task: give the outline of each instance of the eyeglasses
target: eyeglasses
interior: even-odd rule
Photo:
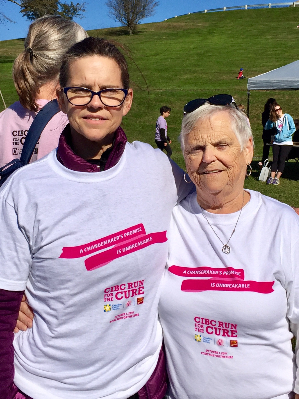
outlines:
[[[280,109],[281,111],[281,107],[277,108],[275,108],[275,112],[279,111]]]
[[[106,106],[113,107],[117,107],[121,105],[124,101],[128,93],[128,89],[114,88],[108,88],[101,90],[97,92],[91,90],[83,87],[66,87],[62,89],[66,96],[68,101],[73,105],[78,106],[84,106],[90,103],[94,95],[98,95],[102,103]]]
[[[187,103],[184,107],[184,115],[190,113],[194,111],[203,105],[207,103],[211,105],[217,105],[222,106],[229,105],[233,105],[238,109],[234,99],[231,95],[225,94],[219,94],[213,96],[206,99],[201,99],[201,98],[193,100]]]

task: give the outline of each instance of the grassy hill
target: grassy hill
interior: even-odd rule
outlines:
[[[155,122],[161,105],[170,105],[173,111],[168,119],[169,134],[173,140],[174,159],[183,167],[183,159],[176,139],[180,130],[183,105],[191,99],[208,96],[219,93],[228,93],[233,95],[238,103],[247,104],[247,80],[239,81],[235,78],[241,66],[246,77],[251,77],[284,65],[298,59],[297,45],[299,37],[299,8],[290,7],[277,9],[240,10],[205,14],[199,13],[170,19],[164,22],[140,25],[138,35],[130,36],[122,29],[118,28],[89,31],[90,35],[108,38],[127,46],[134,94],[134,103],[131,111],[125,119],[123,125],[130,140],[142,140],[154,145]],[[264,104],[269,97],[276,97],[284,111],[289,113],[295,118],[299,118],[298,91],[263,91],[251,93],[250,117],[255,139],[255,160],[260,160],[262,151],[261,127],[261,114]],[[280,186],[268,186],[256,180],[258,173],[255,162],[253,176],[246,180],[247,187],[255,189],[288,203],[299,206],[299,165],[289,161]],[[17,99],[11,77],[12,60],[22,49],[23,43],[22,39],[0,42],[0,88],[8,105]]]

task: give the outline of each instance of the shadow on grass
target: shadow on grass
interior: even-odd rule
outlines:
[[[290,180],[297,181],[299,180],[299,162],[297,161],[287,161],[286,164],[285,169],[282,176],[283,177]]]
[[[299,162],[295,160],[290,160],[286,162],[285,168],[282,177],[293,181],[298,181],[299,179]],[[252,172],[251,176],[257,180],[258,180],[260,174],[260,170],[261,170],[258,164],[258,161],[252,161],[251,165],[252,167]]]

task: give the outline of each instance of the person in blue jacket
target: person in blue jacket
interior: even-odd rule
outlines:
[[[270,118],[267,122],[264,128],[266,130],[270,129],[275,128],[277,133],[274,135],[273,146],[273,162],[271,168],[271,176],[268,178],[267,183],[268,184],[278,185],[285,166],[285,163],[293,144],[292,140],[292,136],[296,129],[293,119],[290,115],[286,113],[284,115],[281,106],[277,103],[272,106],[270,113]]]

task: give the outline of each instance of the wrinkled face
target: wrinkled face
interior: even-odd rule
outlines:
[[[127,114],[130,109],[132,101],[132,91],[131,88],[124,103],[117,107],[108,107],[103,104],[96,94],[89,104],[84,106],[75,106],[69,103],[64,93],[60,92],[59,97],[59,103],[62,110],[68,116],[71,127],[72,136],[82,135],[86,140],[99,143],[107,141],[107,137],[111,137],[117,128],[120,126],[123,116]],[[86,57],[72,61],[69,66],[69,75],[66,87],[81,87],[88,88],[97,92],[105,88],[124,88],[121,79],[121,72],[117,63],[112,59],[101,56],[86,56]]]
[[[253,147],[252,140],[249,140],[243,151],[235,134],[231,126],[231,120],[229,114],[223,110],[198,121],[193,130],[185,137],[185,148],[184,155],[187,171],[191,179],[196,186],[198,198],[202,197],[207,201],[215,195],[220,194],[228,198],[234,198],[243,188],[247,164],[250,164],[253,154]]]

